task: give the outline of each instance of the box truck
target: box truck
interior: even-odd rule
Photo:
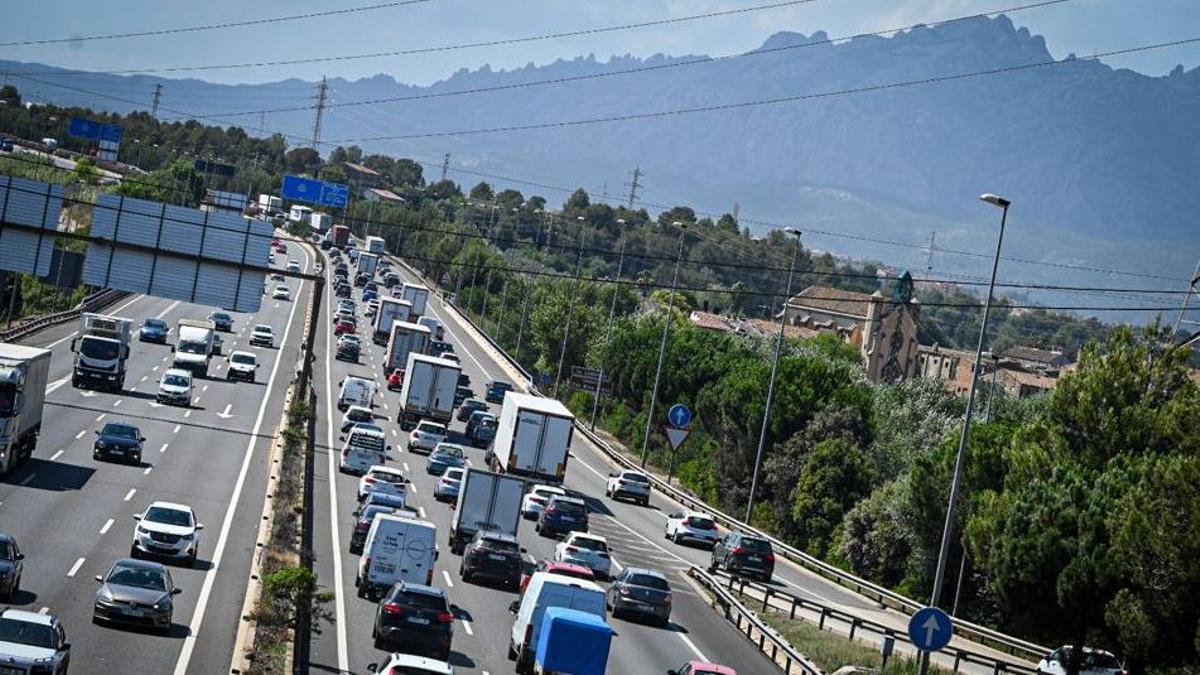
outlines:
[[[344,225],[335,225],[332,230],[333,234],[333,246],[334,246],[340,249],[345,249],[349,243],[350,233],[349,227]]]
[[[377,600],[398,581],[429,586],[433,580],[434,564],[437,557],[436,526],[432,523],[394,514],[378,514],[373,520],[366,538],[355,581],[358,597]]]
[[[373,341],[379,345],[386,345],[392,333],[392,327],[395,322],[408,322],[411,314],[411,303],[400,298],[381,296],[379,304],[374,319]]]
[[[175,344],[172,348],[174,355],[173,363],[174,367],[191,371],[195,377],[207,377],[210,358],[214,351],[215,325],[209,320],[181,319],[178,324]]]
[[[333,216],[329,214],[313,212],[309,221],[312,228],[315,232],[320,233],[328,231],[332,226]]]
[[[369,279],[374,277],[377,268],[378,260],[378,255],[365,252],[361,252],[357,257],[356,265],[356,269],[359,274],[365,274]]]
[[[408,359],[411,354],[426,354],[431,342],[431,337],[428,329],[423,326],[406,322],[397,321],[393,323],[392,333],[388,342],[384,365],[384,372],[390,374],[394,369],[407,367]]]
[[[33,454],[40,431],[51,357],[50,350],[8,343],[0,343],[0,475],[6,475]]]
[[[412,316],[414,321],[426,313],[428,299],[430,292],[427,287],[420,284],[404,283],[400,297],[410,302],[412,306]]]
[[[454,397],[461,369],[456,362],[411,352],[406,363],[404,383],[401,392],[401,409],[398,420],[403,430],[411,430],[421,419],[446,424],[450,422],[454,406]]]
[[[493,471],[512,474],[551,483],[561,483],[564,479],[575,418],[565,406],[557,400],[518,393],[514,391],[505,396],[495,437],[485,459]]]
[[[386,247],[386,242],[382,237],[374,236],[368,236],[366,239],[366,250],[372,254],[381,255],[385,253]]]
[[[123,388],[132,332],[132,320],[119,317],[86,313],[81,315],[78,336],[72,340],[71,349],[74,354],[72,385],[77,388],[84,386],[119,391]]]
[[[460,488],[456,507],[452,518],[449,536],[450,548],[454,554],[461,554],[467,542],[480,530],[489,530],[515,536],[521,519],[521,504],[526,488],[525,480],[471,468],[466,471]]]
[[[312,209],[306,206],[300,205],[293,205],[290,209],[288,218],[291,222],[298,223],[308,222],[313,214]]]
[[[272,215],[282,212],[282,200],[280,197],[268,194],[259,194],[257,203],[260,211]]]

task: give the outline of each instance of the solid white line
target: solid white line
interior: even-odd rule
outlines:
[[[449,588],[453,588],[454,584],[452,581],[450,576],[447,571],[443,570],[442,569],[442,573],[447,587]]]
[[[707,662],[709,660],[687,636],[681,632],[673,632],[673,634],[677,635],[696,656],[701,661]]]
[[[159,450],[160,453],[164,453],[168,447],[169,443],[163,443]]]
[[[75,562],[67,573],[66,577],[74,577],[85,561],[85,558],[79,557]]]
[[[181,304],[181,301],[177,300],[170,305],[153,318],[161,319],[168,313],[174,309]]]
[[[76,441],[77,440],[81,438],[86,434],[86,430],[81,430],[75,437]]]
[[[99,534],[103,535],[109,530],[114,523],[114,519],[109,518],[105,523],[99,530]]]
[[[127,502],[131,500],[137,490],[135,488],[131,488],[126,494],[122,500]]]
[[[461,622],[468,635],[474,635],[474,633],[470,622],[464,619],[460,619],[460,623]]]
[[[56,461],[64,452],[65,451],[60,449],[50,457],[50,461]]]

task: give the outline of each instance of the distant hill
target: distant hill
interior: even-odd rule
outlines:
[[[558,186],[610,192],[619,200],[635,164],[646,173],[644,200],[721,212],[740,202],[743,214],[807,229],[809,245],[925,271],[925,251],[818,234],[816,230],[921,244],[935,231],[939,246],[991,255],[997,214],[974,199],[986,190],[1014,199],[1005,251],[1009,255],[1068,265],[1082,263],[1187,278],[1200,251],[1200,191],[1192,186],[1200,172],[1200,69],[1153,78],[1086,59],[1070,63],[927,85],[649,120],[463,136],[358,143],[369,151],[381,151],[438,163],[448,151],[454,164]],[[1051,58],[1043,39],[999,16],[835,44],[820,44],[694,66],[462,96],[436,94],[664,64],[692,57],[582,58],[507,71],[465,70],[429,87],[404,86],[385,74],[352,82],[330,78],[334,103],[412,95],[426,98],[372,107],[333,108],[325,119],[323,138],[330,140],[443,132],[611,116],[846,90],[1047,61]],[[146,77],[44,75],[37,78],[146,102],[140,106],[16,80],[27,96],[123,111],[148,105],[153,84],[164,83],[163,108],[204,114],[310,104],[315,84],[294,79],[269,84],[234,86]],[[1001,274],[1011,279],[1133,286],[1170,283],[1005,262]],[[983,275],[989,270],[986,259],[938,252],[933,274]],[[312,111],[266,114],[266,128],[307,137]],[[768,38],[761,50],[821,41],[827,36],[780,32]],[[0,69],[35,71],[51,67],[0,61]],[[227,119],[253,130],[263,118],[254,115]],[[1097,304],[1095,297],[1058,296],[1058,303]],[[518,185],[556,201],[566,195]],[[457,174],[468,186],[479,179]]]

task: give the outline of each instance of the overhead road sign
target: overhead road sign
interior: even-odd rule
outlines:
[[[348,206],[350,192],[348,185],[333,183],[290,175],[286,175],[283,182],[282,193],[283,198],[296,201],[320,204],[336,208],[344,208]]]
[[[78,117],[72,117],[69,122],[68,133],[76,137],[99,141],[105,141],[115,144],[120,144],[124,130],[119,125],[103,123]]]
[[[693,418],[693,414],[690,408],[683,404],[675,404],[668,410],[668,418],[672,426],[682,428],[690,427]]]
[[[912,615],[908,625],[909,636],[914,646],[921,651],[938,651],[948,646],[953,634],[953,624],[951,618],[941,609],[934,607],[925,607]]]

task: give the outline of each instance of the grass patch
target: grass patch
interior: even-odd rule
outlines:
[[[882,661],[880,649],[875,646],[850,640],[839,634],[820,629],[811,622],[788,619],[786,614],[776,611],[770,611],[759,616],[765,623],[777,631],[794,647],[810,659],[826,673],[831,673],[844,666],[856,666],[878,672]],[[918,661],[896,652],[888,659],[886,675],[916,675],[919,671]],[[931,672],[947,675],[952,675],[952,671],[931,664]]]

